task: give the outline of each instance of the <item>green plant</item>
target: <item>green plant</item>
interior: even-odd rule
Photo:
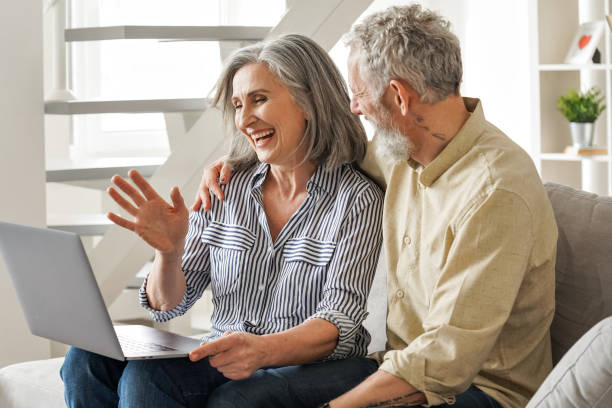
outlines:
[[[585,92],[578,92],[574,90],[570,90],[566,96],[561,96],[557,101],[557,109],[571,122],[577,122],[582,123],[594,122],[606,106],[603,104],[604,98],[601,94],[601,91],[594,87]]]

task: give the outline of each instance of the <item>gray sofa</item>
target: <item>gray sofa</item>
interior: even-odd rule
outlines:
[[[594,407],[599,408],[612,407],[612,239],[612,198],[600,197],[564,186],[548,183],[546,187],[556,215],[559,231],[556,276],[556,313],[551,329],[551,335],[555,368],[529,403],[528,408]],[[0,370],[0,408],[20,408],[40,406],[51,407],[63,407],[63,387],[58,374],[62,358],[16,364]],[[373,333],[374,348],[380,348],[384,342],[384,324],[386,297],[384,286],[384,276],[377,276],[370,300],[370,313],[368,327]]]
[[[559,230],[556,270],[556,312],[551,328],[551,335],[554,369],[528,404],[528,408],[579,407],[612,408],[612,249],[612,198],[599,196],[548,182],[546,186],[553,207]]]

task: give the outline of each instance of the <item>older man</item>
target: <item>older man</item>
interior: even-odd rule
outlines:
[[[554,267],[557,233],[553,212],[544,189],[529,155],[485,119],[480,101],[459,96],[462,69],[459,41],[449,30],[449,24],[436,14],[414,5],[391,8],[368,17],[346,36],[351,50],[348,62],[353,114],[363,115],[376,126],[376,134],[362,167],[386,187],[383,227],[388,289],[387,350],[375,354],[380,368],[355,388],[325,405],[333,408],[408,405],[522,408],[551,369],[549,328],[554,312]],[[203,182],[216,191],[210,178],[217,170],[211,169]],[[220,172],[227,178],[227,168]]]

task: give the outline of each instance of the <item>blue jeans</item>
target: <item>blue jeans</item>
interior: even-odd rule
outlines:
[[[465,392],[456,396],[456,401],[454,405],[444,404],[430,407],[433,408],[502,408],[500,404],[494,399],[476,387],[471,385]],[[394,406],[392,407],[378,407],[381,408],[407,408],[407,406]],[[413,407],[410,408],[424,408],[422,407]]]
[[[87,407],[164,407],[168,408],[181,407],[273,407],[310,408],[339,396],[358,384],[378,368],[375,361],[360,357],[287,367],[260,369],[247,379],[238,381],[230,381],[209,364],[207,358],[195,363],[186,358],[145,360],[122,362],[73,347],[68,352],[60,373],[65,386],[65,398],[68,408]]]
[[[332,394],[325,390],[319,389],[321,378],[312,378],[307,372],[304,378],[306,380],[303,384],[298,381],[291,384],[285,383],[284,378],[275,378],[273,373],[261,372],[264,370],[260,370],[247,380],[232,381],[219,386],[213,393],[208,402],[207,408],[278,407],[315,407],[324,393],[323,402],[333,399]],[[456,396],[456,401],[454,405],[443,404],[431,408],[502,408],[497,401],[472,385],[467,391]],[[381,408],[408,408],[404,406],[380,407]],[[348,373],[340,373],[340,377],[334,380],[338,380]],[[272,387],[267,386],[271,384],[276,384]],[[414,406],[410,408],[424,408]],[[295,385],[296,389],[292,389]]]

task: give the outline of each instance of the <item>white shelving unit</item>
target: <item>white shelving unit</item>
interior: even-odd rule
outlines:
[[[605,16],[611,14],[611,0],[536,0],[531,3],[530,36],[533,40],[534,48],[532,52],[532,87],[531,100],[534,111],[532,118],[532,130],[536,162],[543,180],[556,182],[602,195],[612,195],[612,45],[611,32],[605,21]],[[585,156],[563,154],[565,146],[572,144],[567,120],[557,111],[556,104],[558,98],[570,89],[586,89],[596,85],[605,95],[606,109],[598,119],[596,125],[594,144],[608,149],[607,155]],[[578,27],[582,23],[596,20],[603,21],[605,25],[603,37],[597,47],[601,54],[601,63],[573,64],[563,64],[565,56]]]

